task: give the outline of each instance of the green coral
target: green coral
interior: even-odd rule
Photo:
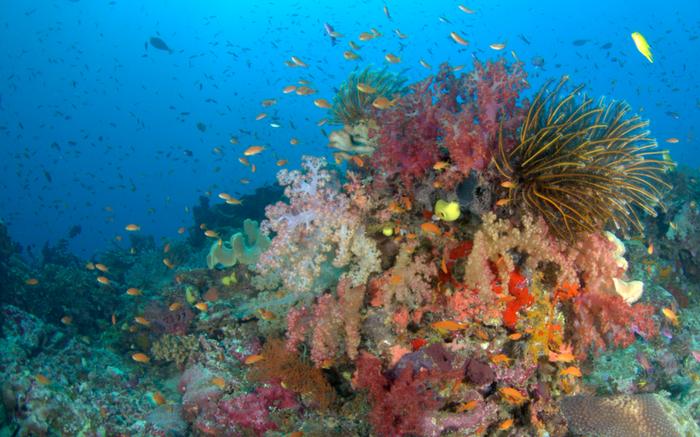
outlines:
[[[260,232],[258,222],[247,218],[243,223],[243,232],[236,233],[231,237],[229,241],[223,242],[219,240],[212,245],[207,256],[207,265],[210,270],[219,265],[226,267],[230,267],[239,263],[247,265],[254,265],[257,261],[261,253],[266,250],[270,245],[270,239]]]

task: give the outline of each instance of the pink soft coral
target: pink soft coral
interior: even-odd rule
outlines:
[[[326,362],[337,359],[342,349],[351,360],[356,358],[360,341],[360,310],[363,303],[365,292],[365,286],[351,287],[351,282],[349,278],[342,278],[339,282],[336,292],[337,298],[332,294],[325,294],[319,297],[311,311],[305,307],[295,307],[289,311],[287,321],[287,350],[294,351],[304,340],[308,334],[310,338],[311,352],[311,359],[318,366],[323,366]]]
[[[349,274],[358,283],[364,282],[369,274],[379,269],[379,253],[371,240],[365,237],[361,211],[351,205],[349,197],[341,191],[338,177],[327,170],[325,159],[303,156],[302,171],[281,170],[278,174],[278,181],[285,189],[285,194],[290,203],[279,202],[266,208],[267,219],[261,225],[261,230],[268,235],[271,231],[276,234],[269,248],[260,257],[256,267],[260,274],[278,274],[287,290],[297,293],[313,291],[315,281],[320,275],[323,266],[331,264],[336,268],[351,267]]]
[[[605,350],[607,346],[626,347],[632,344],[635,340],[635,333],[647,338],[656,335],[658,328],[653,318],[656,309],[650,305],[640,304],[628,305],[621,296],[585,291],[573,300],[573,323],[572,327],[574,334],[573,338],[577,353],[585,354],[592,349],[594,353]]]

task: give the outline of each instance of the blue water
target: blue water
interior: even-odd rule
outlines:
[[[0,218],[8,223],[13,238],[23,244],[39,246],[65,237],[72,225],[80,225],[83,231],[69,243],[72,250],[85,256],[112,243],[128,223],[138,223],[146,233],[162,237],[175,235],[178,228],[193,223],[188,207],[196,203],[198,195],[225,191],[237,197],[274,180],[275,161],[284,158],[296,167],[302,154],[329,154],[323,131],[316,124],[326,113],[312,104],[314,97],[332,99],[333,91],[354,67],[383,65],[386,52],[400,56],[403,62],[389,67],[414,81],[430,73],[418,63],[422,58],[436,69],[441,62],[470,65],[474,56],[484,60],[515,54],[526,63],[534,90],[546,79],[569,75],[574,83],[585,83],[590,94],[626,100],[651,121],[652,132],[680,164],[699,166],[697,123],[700,117],[700,1],[633,2],[614,1],[564,2],[471,1],[463,3],[477,13],[466,15],[451,1],[344,1],[322,2],[298,1],[254,2],[232,1],[63,1],[2,2],[0,9]],[[360,61],[344,61],[342,54],[348,42],[374,27],[384,36],[362,44]],[[319,92],[316,96],[283,95],[281,89],[301,79],[310,80]],[[650,64],[635,48],[629,34],[639,30],[651,44],[656,63]],[[255,174],[237,161],[243,150],[253,144],[267,144],[268,150],[250,159],[258,168]],[[327,22],[345,36],[333,47],[322,26]],[[145,44],[153,36],[158,36],[172,48],[172,54]],[[290,69],[283,63],[294,54],[310,67]],[[471,42],[466,48],[455,44],[448,36],[454,30]],[[276,106],[262,109],[260,101],[267,98],[279,99]],[[507,43],[506,49],[498,53],[488,48],[491,43]],[[263,110],[270,116],[257,122],[254,117]],[[541,68],[532,64],[534,56],[545,60]],[[674,136],[681,141],[673,146],[663,141]],[[297,146],[289,146],[291,136],[300,139]],[[385,3],[390,11],[391,20],[382,12]],[[399,40],[394,28],[409,36]],[[229,143],[231,136],[239,137],[239,145]],[[238,181],[243,177],[252,180],[247,186]],[[203,133],[196,124],[207,125]]]

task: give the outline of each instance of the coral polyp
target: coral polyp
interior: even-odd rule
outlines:
[[[502,185],[508,188],[509,205],[523,206],[544,216],[552,229],[560,238],[571,240],[579,233],[597,231],[610,224],[624,232],[631,228],[641,232],[640,210],[656,217],[655,207],[662,206],[660,197],[670,186],[661,176],[672,167],[647,130],[648,122],[637,115],[632,115],[630,105],[621,101],[606,102],[604,97],[596,101],[584,95],[579,100],[580,86],[567,94],[560,93],[567,80],[566,76],[550,91],[547,83],[536,95],[521,126],[518,143],[508,151],[501,138],[495,163],[500,174],[505,180]]]

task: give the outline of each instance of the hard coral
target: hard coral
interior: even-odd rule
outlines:
[[[693,419],[677,405],[658,394],[637,394],[635,395],[620,395],[601,397],[586,395],[580,395],[564,398],[562,402],[562,411],[568,422],[569,430],[576,435],[597,435],[609,437],[675,437],[700,435],[700,429]]]

